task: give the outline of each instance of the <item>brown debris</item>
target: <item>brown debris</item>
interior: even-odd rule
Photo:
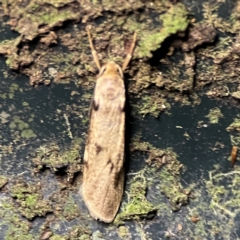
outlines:
[[[41,83],[43,83],[43,78],[42,71],[38,70],[37,69],[34,73],[34,70],[30,76],[29,84],[32,86],[37,85]]]
[[[237,146],[232,146],[231,155],[231,162],[232,168],[235,164],[237,156],[238,148]]]
[[[39,42],[44,43],[48,46],[50,46],[52,44],[57,44],[57,36],[55,32],[51,31],[50,31],[47,35],[39,40],[41,41]]]
[[[236,99],[240,100],[240,91],[236,91],[236,92],[231,93],[231,96]]]
[[[20,50],[19,56],[17,60],[19,66],[21,67],[30,65],[34,60],[33,57],[28,49],[27,45],[26,47],[23,48],[21,52]]]
[[[240,51],[240,33],[236,36],[236,40],[233,44],[226,52],[218,54],[214,59],[214,63],[218,64],[222,64],[224,62],[234,60],[234,61],[239,59]],[[237,65],[236,67],[238,67]]]
[[[50,238],[53,234],[52,231],[48,230],[47,230],[43,232],[40,238],[40,240],[46,240]]]
[[[229,88],[226,86],[219,86],[215,87],[210,90],[206,93],[207,96],[212,97],[228,97],[230,94]]]
[[[193,50],[195,48],[205,43],[210,43],[214,41],[217,33],[216,32],[212,25],[208,25],[205,23],[203,24],[194,24],[189,30],[188,36],[186,41],[179,40],[175,41],[173,45],[176,47],[180,47],[185,51]]]
[[[190,218],[193,223],[197,223],[200,219],[200,218],[195,216],[191,216],[191,218]]]
[[[77,43],[79,43],[79,40],[75,38],[77,37],[72,36],[72,34],[70,33],[65,33],[64,35],[64,33],[59,36],[59,37],[61,44],[62,45],[68,48],[70,51],[75,50],[76,50]]]
[[[180,231],[182,231],[183,227],[182,224],[179,223],[177,226],[177,230]]]

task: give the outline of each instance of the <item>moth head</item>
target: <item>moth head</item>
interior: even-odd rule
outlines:
[[[112,61],[109,62],[103,66],[101,68],[99,73],[99,77],[103,76],[104,75],[119,75],[122,79],[123,77],[123,73],[121,67],[119,65]]]

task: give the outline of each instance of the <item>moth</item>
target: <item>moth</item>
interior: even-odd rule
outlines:
[[[124,62],[122,68],[114,62],[110,61],[101,67],[98,56],[93,44],[90,31],[90,27],[86,27],[89,43],[93,57],[95,63],[99,69],[99,73],[97,77],[91,105],[90,123],[87,142],[85,148],[83,170],[83,183],[81,187],[81,193],[84,201],[92,217],[101,221],[108,223],[113,221],[118,211],[122,199],[124,184],[124,160],[125,138],[125,87],[123,77],[123,73],[131,60],[136,41],[136,33],[134,34],[133,39]]]

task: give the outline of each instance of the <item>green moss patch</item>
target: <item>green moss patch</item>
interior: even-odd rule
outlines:
[[[121,222],[122,220],[126,220],[139,219],[142,217],[147,217],[147,215],[157,210],[158,208],[159,207],[155,206],[149,202],[146,198],[147,184],[145,177],[144,177],[142,173],[138,174],[131,180],[130,185],[129,191],[127,193],[128,202],[124,204],[124,202],[121,208],[122,211],[117,216],[115,220],[115,223]]]
[[[1,176],[0,174],[0,189],[6,185],[8,181],[8,178],[4,176]]]
[[[219,122],[219,118],[222,118],[223,116],[223,114],[222,114],[220,109],[218,108],[213,108],[215,109],[210,109],[209,113],[205,116],[209,119],[209,122],[213,124],[217,124]]]
[[[45,167],[49,168],[55,172],[64,167],[68,177],[69,182],[73,177],[75,173],[79,172],[81,168],[80,159],[80,153],[81,147],[79,141],[75,140],[69,148],[64,150],[65,151],[60,151],[60,147],[55,144],[51,144],[43,146],[42,146],[36,150],[36,154],[33,158],[32,160],[37,169],[34,170],[39,171]]]
[[[0,202],[0,211],[1,225],[7,227],[7,229],[5,234],[4,239],[9,240],[31,240],[37,237],[36,235],[34,236],[30,233],[31,225],[28,221],[24,220],[17,212],[16,206],[11,198],[2,198]]]
[[[37,184],[31,184],[24,182],[20,181],[20,182],[13,183],[13,184],[10,188],[10,195],[16,199],[16,204],[18,209],[22,215],[29,219],[31,219],[37,216],[45,216],[47,213],[52,212],[52,208],[49,201],[43,200],[43,197],[41,191],[41,186]]]

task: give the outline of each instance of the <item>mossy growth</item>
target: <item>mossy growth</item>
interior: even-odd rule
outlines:
[[[15,62],[14,62],[16,58],[18,50],[18,46],[22,40],[22,36],[20,36],[15,39],[9,40],[5,40],[1,42],[0,43],[0,54],[3,54],[7,56],[6,64],[11,68],[14,68]]]
[[[16,182],[11,184],[13,185],[10,188],[10,195],[16,199],[16,205],[20,213],[24,216],[29,219],[32,219],[37,216],[45,216],[47,213],[52,212],[52,208],[49,201],[43,200],[43,197],[41,191],[41,186],[37,184],[31,184],[26,182],[20,181]]]
[[[232,146],[240,146],[240,135],[239,134],[235,134],[234,136],[234,134],[230,134],[230,138]]]
[[[64,205],[63,214],[63,215],[67,220],[71,220],[74,219],[80,215],[78,214],[80,214],[78,205],[77,205],[72,197],[69,197]]]
[[[8,54],[14,52],[18,51],[17,50],[17,47],[20,43],[22,39],[22,36],[20,36],[15,39],[9,40],[5,40],[0,42],[0,54]]]
[[[54,143],[47,145],[41,146],[36,150],[36,154],[34,158],[31,159],[36,167],[35,171],[39,171],[45,168],[45,167],[49,168],[55,172],[62,168],[65,168],[65,172],[66,170],[68,176],[68,180],[71,180],[76,172],[79,172],[81,169],[80,158],[80,154],[81,146],[79,140],[80,139],[74,139],[70,147],[62,151],[60,151],[60,147]]]
[[[114,223],[119,224],[121,221],[126,220],[130,220],[134,219],[135,220],[139,219],[143,217],[147,217],[150,213],[152,213],[158,209],[158,207],[152,204],[146,199],[147,183],[142,171],[138,174],[136,174],[132,180],[131,179],[129,190],[127,193],[128,202],[123,204],[122,208],[121,206],[121,211],[117,216],[114,222]]]
[[[173,34],[175,34],[180,31],[185,31],[188,26],[189,22],[188,17],[188,13],[186,8],[183,4],[179,3],[178,3],[174,5],[167,11],[167,12],[161,15],[160,14],[160,19],[162,22],[162,26],[161,31],[159,28],[158,32],[154,31],[144,32],[144,34],[141,34],[141,39],[139,42],[139,47],[136,48],[136,53],[140,58],[145,57],[151,57],[151,51],[157,50],[165,39]]]
[[[76,227],[78,226],[74,227],[73,228],[69,234],[69,239],[74,239],[78,240],[76,239],[83,240],[88,240],[92,239],[91,236],[91,232],[86,228],[80,226]]]
[[[180,210],[181,206],[187,205],[188,204],[191,191],[191,189],[184,189],[182,186],[178,177],[171,174],[167,168],[168,167],[163,166],[159,173],[159,177],[161,180],[160,185],[159,183],[160,190],[169,200],[171,208],[172,211],[176,211]]]
[[[183,165],[179,162],[177,158],[177,154],[171,148],[163,149],[158,149],[150,145],[149,146],[150,152],[147,160],[145,161],[153,167],[152,170],[153,179],[159,179],[158,186],[159,189],[169,200],[172,211],[178,211],[183,205],[187,205],[191,196],[192,189],[190,187],[185,190],[181,184],[180,173],[183,167]]]
[[[90,231],[86,230],[85,228],[79,227],[76,226],[75,228],[74,226],[68,234],[61,235],[57,234],[52,235],[49,239],[50,240],[88,240],[92,239]]]
[[[172,148],[160,149],[155,147],[149,143],[140,141],[140,136],[136,135],[132,138],[132,142],[130,146],[130,151],[140,151],[144,152],[148,154],[148,158],[146,160],[147,163],[159,170],[162,166],[166,165],[167,169],[171,172],[172,175],[179,175],[181,170],[183,166],[177,159],[177,155],[173,150]]]
[[[63,191],[53,194],[53,195],[50,200],[53,202],[54,213],[59,219],[63,219],[69,221],[75,219],[81,215],[81,212],[78,205],[76,203],[70,192],[66,191],[63,190]]]
[[[64,7],[66,8],[61,8],[62,3],[57,4],[58,1],[52,2],[54,1],[44,1],[34,0],[23,6],[14,3],[15,15],[16,17],[21,16],[21,17],[14,28],[17,31],[22,35],[29,40],[34,39],[39,33],[39,28],[46,25],[46,29],[42,28],[42,32],[46,32],[53,27],[57,25],[61,25],[62,22],[73,19],[78,19],[79,15],[78,11],[74,12],[69,5]],[[65,5],[69,2],[65,1]]]
[[[4,176],[0,175],[0,189],[6,185],[8,181],[8,178]]]
[[[30,128],[29,124],[21,119],[22,118],[18,116],[14,116],[12,121],[9,123],[9,127],[12,132],[14,132],[18,130],[21,132],[20,135],[22,138],[27,139],[35,138],[36,136],[36,134]]]
[[[140,107],[139,114],[141,114],[144,116],[148,114],[149,114],[157,118],[161,112],[165,111],[168,109],[170,109],[171,105],[168,103],[166,98],[162,97],[161,96],[161,95],[156,94],[153,96],[147,96],[149,95],[143,96],[141,97],[143,102],[142,101],[142,105]]]
[[[66,236],[62,236],[57,234],[55,235],[50,237],[49,239],[52,240],[65,240],[66,238]]]
[[[15,83],[12,83],[10,86],[8,91],[3,94],[5,94],[5,98],[13,99],[15,94],[15,92],[19,90],[19,85]]]
[[[240,146],[240,116],[239,113],[235,119],[234,117],[234,121],[225,129],[229,132],[230,132],[230,138],[232,146]]]
[[[119,226],[117,230],[118,232],[119,237],[122,239],[130,239],[131,234],[130,233],[128,227],[124,226]]]
[[[209,119],[209,122],[213,124],[217,124],[219,122],[219,118],[223,118],[223,114],[222,114],[220,109],[217,107],[216,108],[210,109],[209,113],[205,116]]]
[[[9,92],[13,93],[19,89],[19,85],[15,83],[13,83],[10,85]]]
[[[237,214],[239,214],[240,210],[240,174],[240,167],[236,165],[235,164],[234,170],[226,173],[220,173],[218,169],[212,170],[214,171],[209,172],[209,178],[206,182],[206,188],[211,199],[210,207],[214,209],[214,211],[219,213],[220,214],[226,215],[231,218],[234,219]],[[227,185],[222,183],[224,182],[226,183],[227,180]]]
[[[157,189],[165,195],[169,200],[172,210],[176,211],[180,209],[182,205],[186,205],[191,197],[192,187],[187,188],[183,188],[180,181],[180,173],[184,167],[177,158],[178,158],[177,154],[171,148],[161,149],[156,148],[147,142],[141,142],[139,136],[135,136],[132,143],[131,147],[131,151],[142,151],[148,154],[146,161],[151,167],[148,171],[150,174],[151,183],[152,182],[157,185]]]
[[[235,131],[240,132],[240,118],[238,117],[236,118],[235,118],[233,122],[225,129],[229,132]]]
[[[0,210],[1,226],[7,226],[7,229],[4,236],[4,239],[9,240],[30,240],[35,239],[39,236],[35,235],[34,237],[30,232],[30,224],[31,223],[26,220],[25,220],[17,213],[17,209],[13,201],[13,199],[9,198],[2,198],[0,202]]]
[[[21,132],[21,137],[26,139],[35,138],[36,136],[36,134],[30,129],[26,129]]]

